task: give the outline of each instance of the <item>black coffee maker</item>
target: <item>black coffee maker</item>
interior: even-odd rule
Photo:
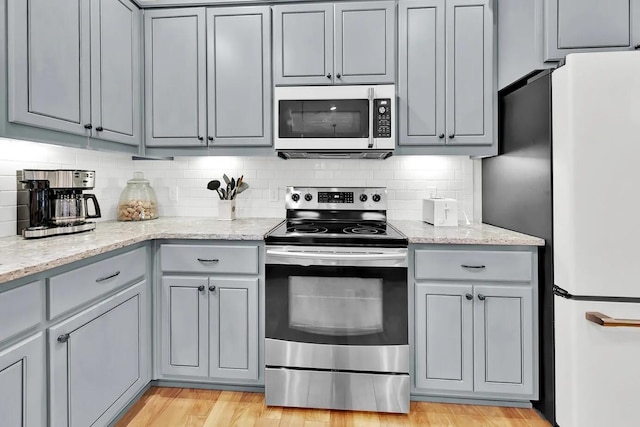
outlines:
[[[93,189],[95,180],[95,171],[81,170],[38,170],[28,169],[22,171],[22,177],[21,181],[28,193],[29,226],[21,231],[24,238],[36,238],[54,235],[76,233],[95,229],[96,224],[86,220],[101,217],[100,209],[97,199],[94,194],[83,194],[83,191]],[[88,201],[91,201],[94,214],[89,213]]]

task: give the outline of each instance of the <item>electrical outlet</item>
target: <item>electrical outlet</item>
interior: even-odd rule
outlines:
[[[269,201],[272,202],[277,202],[279,199],[279,189],[277,185],[272,184],[272,185],[269,186]]]
[[[179,189],[176,185],[175,187],[170,187],[169,192],[169,200],[172,202],[178,202],[179,200]]]

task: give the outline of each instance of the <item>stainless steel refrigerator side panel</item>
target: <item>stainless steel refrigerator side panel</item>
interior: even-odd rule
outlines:
[[[266,394],[265,399],[268,406],[310,407],[315,408],[402,413],[409,413],[410,403],[409,399],[410,379],[408,374],[402,375],[393,375],[362,373],[301,370],[295,370],[283,368],[265,368]]]
[[[409,345],[383,346],[358,346],[319,344],[287,341],[267,338],[265,342],[265,362],[266,366],[357,371],[399,373],[409,373]]]

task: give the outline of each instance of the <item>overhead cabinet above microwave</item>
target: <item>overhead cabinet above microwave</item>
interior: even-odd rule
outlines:
[[[274,70],[274,84],[280,85],[378,84],[395,84],[395,38],[396,6],[394,1],[378,1],[374,2],[353,2],[286,5],[273,7],[274,42],[273,46]]]

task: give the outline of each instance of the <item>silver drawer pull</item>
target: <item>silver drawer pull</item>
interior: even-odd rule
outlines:
[[[198,258],[196,259],[200,262],[207,263],[215,263],[219,262],[219,259],[206,259]]]
[[[117,276],[122,272],[118,271],[113,274],[108,276],[96,279],[96,281],[97,283],[102,282],[108,280]]]
[[[483,269],[487,268],[486,267],[485,265],[470,265],[462,264],[461,266],[462,268],[478,270]]]

